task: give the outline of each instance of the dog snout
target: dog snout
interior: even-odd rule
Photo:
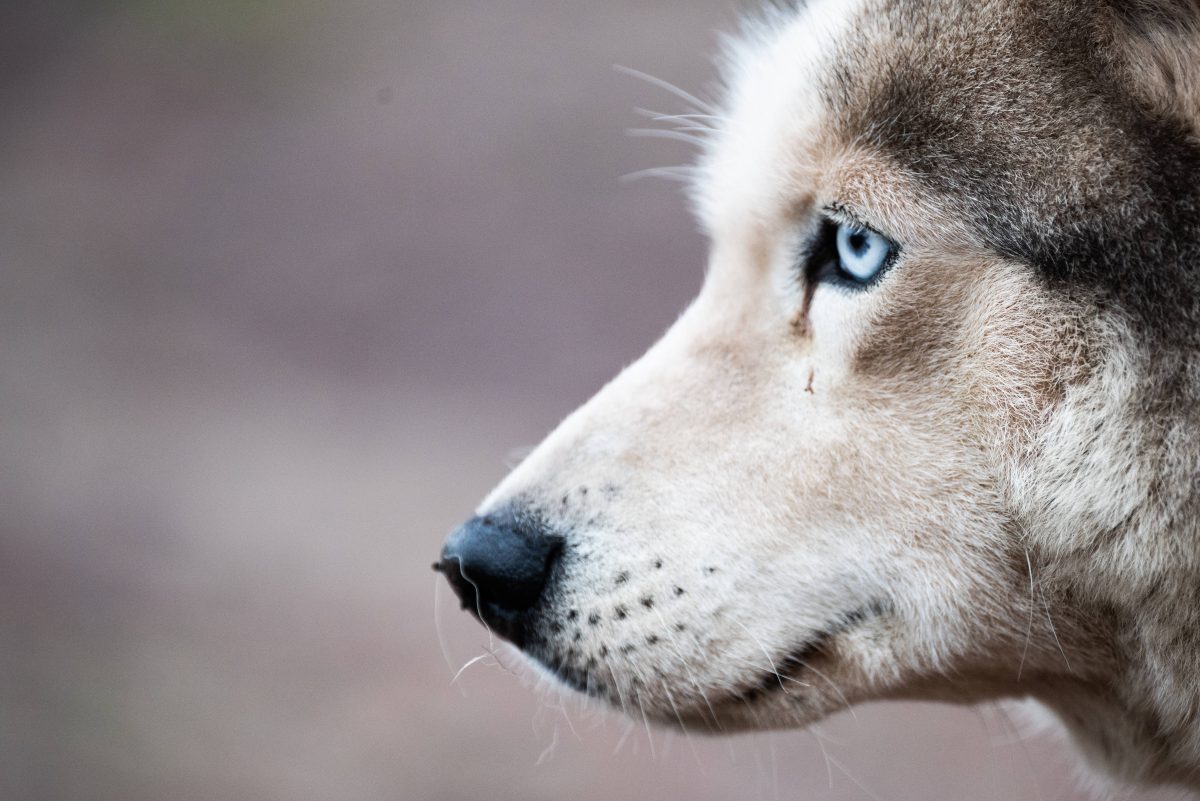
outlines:
[[[531,517],[511,509],[500,513],[472,518],[448,537],[436,568],[445,575],[465,608],[471,611],[496,633],[521,647],[530,611],[538,602],[546,588],[550,574],[562,551],[563,540]]]

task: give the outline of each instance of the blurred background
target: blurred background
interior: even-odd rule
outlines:
[[[1026,732],[996,706],[875,705],[828,721],[820,730],[711,740],[647,730],[537,689],[509,670],[511,651],[478,660],[489,642],[429,568],[444,538],[520,454],[665,329],[700,285],[705,246],[675,185],[621,176],[690,159],[686,145],[625,135],[645,123],[632,109],[686,110],[673,95],[612,69],[620,63],[702,93],[712,84],[715,31],[733,28],[736,0],[610,0],[600,4],[497,0],[192,0],[6,0],[0,10],[0,798],[153,800],[586,799],[1082,799],[1073,754],[1050,735]]]

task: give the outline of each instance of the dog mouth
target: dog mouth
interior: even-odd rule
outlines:
[[[877,599],[836,617],[795,645],[783,650],[741,685],[722,691],[720,695],[708,696],[696,685],[694,699],[681,698],[678,694],[670,701],[670,709],[657,716],[665,722],[700,729],[721,728],[720,722],[714,719],[714,709],[743,709],[781,693],[788,694],[811,686],[800,678],[812,669],[812,664],[827,657],[836,638],[870,621],[892,614],[892,605],[887,600]],[[522,651],[566,687],[591,697],[604,699],[620,708],[627,709],[630,696],[641,699],[642,693],[655,694],[655,686],[613,657],[627,654],[627,647],[615,649],[603,644],[592,654],[571,643],[556,644],[553,637],[533,635],[522,645]],[[651,670],[660,682],[669,682],[673,670]],[[680,678],[696,683],[686,668],[679,668]]]
[[[679,574],[663,573],[665,558],[655,556],[644,565],[622,564],[608,577],[612,586],[597,593],[581,592],[565,580],[571,566],[584,559],[537,515],[522,507],[471,519],[449,536],[434,570],[443,573],[462,602],[493,633],[508,640],[564,686],[626,710],[636,710],[667,723],[675,721],[686,728],[721,728],[723,718],[737,723],[739,709],[751,707],[780,692],[810,686],[800,678],[818,660],[837,659],[833,641],[842,634],[892,610],[889,602],[877,599],[849,609],[772,656],[752,635],[748,642],[723,616],[721,567],[703,565],[701,580],[717,579],[717,589],[695,595]],[[654,572],[659,579],[637,582],[638,569]],[[801,699],[819,699],[816,691],[795,693]],[[716,707],[727,707],[722,714],[711,711]]]
[[[891,604],[880,598],[839,616],[797,645],[771,661],[771,667],[759,673],[756,679],[720,698],[721,703],[752,704],[767,696],[782,692],[790,692],[789,684],[802,687],[807,685],[797,678],[811,667],[810,663],[818,660],[827,654],[830,645],[835,638],[871,620],[889,615],[892,610]]]

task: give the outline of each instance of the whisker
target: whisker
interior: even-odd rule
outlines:
[[[640,693],[636,688],[633,691],[636,696],[641,713],[647,736],[652,759],[658,760],[653,740],[652,732]]]
[[[1018,669],[1017,680],[1020,681],[1024,665],[1030,645],[1035,606],[1034,599],[1034,576],[1028,548],[1024,548],[1024,552],[1030,579],[1030,601],[1029,618],[1024,647]]]
[[[632,128],[625,131],[627,135],[635,137],[663,139],[701,145],[707,144],[707,139],[701,136],[676,130],[671,130],[648,128]]]
[[[627,721],[625,729],[621,736],[618,740],[614,749],[611,755],[616,756],[627,741],[630,734],[636,727],[636,722],[631,719]]]
[[[664,90],[689,103],[701,111],[716,114],[719,110],[712,104],[704,101],[692,94],[664,80],[635,69],[619,65],[613,65],[614,70],[644,81],[652,85]]]
[[[435,576],[434,591],[434,612],[435,628],[440,650],[449,672],[454,673],[453,662],[443,628],[441,617],[440,588],[442,581],[441,576]],[[458,690],[466,697],[466,690],[460,686]]]
[[[861,790],[874,801],[885,801],[882,797],[867,787],[852,774],[849,771],[845,766],[840,763],[837,759],[830,755],[828,760],[835,766]]]
[[[662,689],[666,695],[669,703],[676,717],[680,727],[684,734],[686,742],[695,760],[696,764],[701,776],[706,775],[702,761],[692,739],[690,731],[686,727],[683,722],[682,717],[669,689],[664,685]]]
[[[569,729],[576,740],[582,741],[582,740],[571,719],[566,707],[565,698],[562,694],[558,695],[559,701],[557,705],[557,709],[565,721]]]
[[[843,703],[853,719],[857,722],[857,717],[854,708],[840,689],[830,678],[807,662],[799,659],[797,663],[801,665],[806,669],[812,672],[827,682]]]
[[[715,114],[692,113],[676,114],[671,114],[635,106],[634,112],[640,116],[647,118],[655,122],[684,122],[690,124],[697,124],[708,130],[716,130],[716,126],[707,124],[703,121],[717,122],[725,118]]]
[[[488,658],[490,654],[486,652],[467,661],[455,674],[449,683],[452,685],[456,683],[461,676],[468,668],[484,659]]]
[[[829,790],[833,790],[833,775],[831,762],[823,738],[815,726],[809,726],[808,731],[815,739],[823,756],[827,772]]]
[[[782,676],[783,680],[805,687],[812,687],[812,684],[801,680],[791,676]]]
[[[724,730],[707,694],[687,664],[687,661],[680,652],[676,651],[676,655],[685,674],[694,687],[710,713],[714,727],[720,731]],[[654,612],[662,624],[664,630],[669,628],[666,618],[659,609],[655,607]]]
[[[530,686],[525,677],[515,671],[503,662],[497,650],[493,647],[485,647],[485,651],[494,658],[498,667],[504,672],[521,682],[523,686]]]
[[[632,717],[632,713],[630,711],[624,694],[621,689],[621,683],[610,666],[608,669],[613,688],[617,695],[619,701],[621,712]]]
[[[768,667],[764,667],[758,663],[740,656],[728,651],[719,651],[720,655],[749,666],[759,671],[772,672],[781,683],[781,688],[784,680],[807,687],[812,685],[792,677],[784,677],[776,670],[772,664]]]
[[[482,613],[481,602],[482,593],[477,583],[467,575],[463,567],[461,556],[455,556],[451,558],[457,559],[459,566],[459,573],[465,581],[471,585],[475,592],[475,603],[477,616],[487,632],[489,637],[489,648],[494,650],[495,644],[495,636],[485,619]]]
[[[1040,586],[1037,593],[1041,599],[1042,605],[1046,614],[1046,619],[1061,655],[1069,672],[1075,674],[1073,669],[1057,634],[1056,628],[1053,622],[1049,606],[1043,590]]]
[[[559,726],[555,725],[553,732],[551,741],[541,753],[535,763],[535,767],[543,764],[550,757],[557,746],[559,740],[558,727]]]
[[[746,625],[735,619],[735,621],[747,634],[763,653],[778,681],[781,689],[785,694],[789,694],[784,684],[783,679],[769,653],[763,644],[754,635]]]
[[[687,166],[680,166],[676,167],[663,167],[643,169],[620,176],[619,181],[624,182],[629,182],[646,178],[658,178],[686,183],[692,181],[697,172],[695,168]]]

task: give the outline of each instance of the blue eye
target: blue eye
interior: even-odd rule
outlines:
[[[864,284],[872,282],[889,263],[894,247],[890,241],[878,233],[862,227],[839,223],[836,232],[836,249],[839,269],[850,280]]]
[[[806,282],[811,286],[825,283],[856,291],[864,290],[876,283],[897,258],[900,250],[898,245],[886,237],[862,225],[825,218],[801,251],[801,261]]]

